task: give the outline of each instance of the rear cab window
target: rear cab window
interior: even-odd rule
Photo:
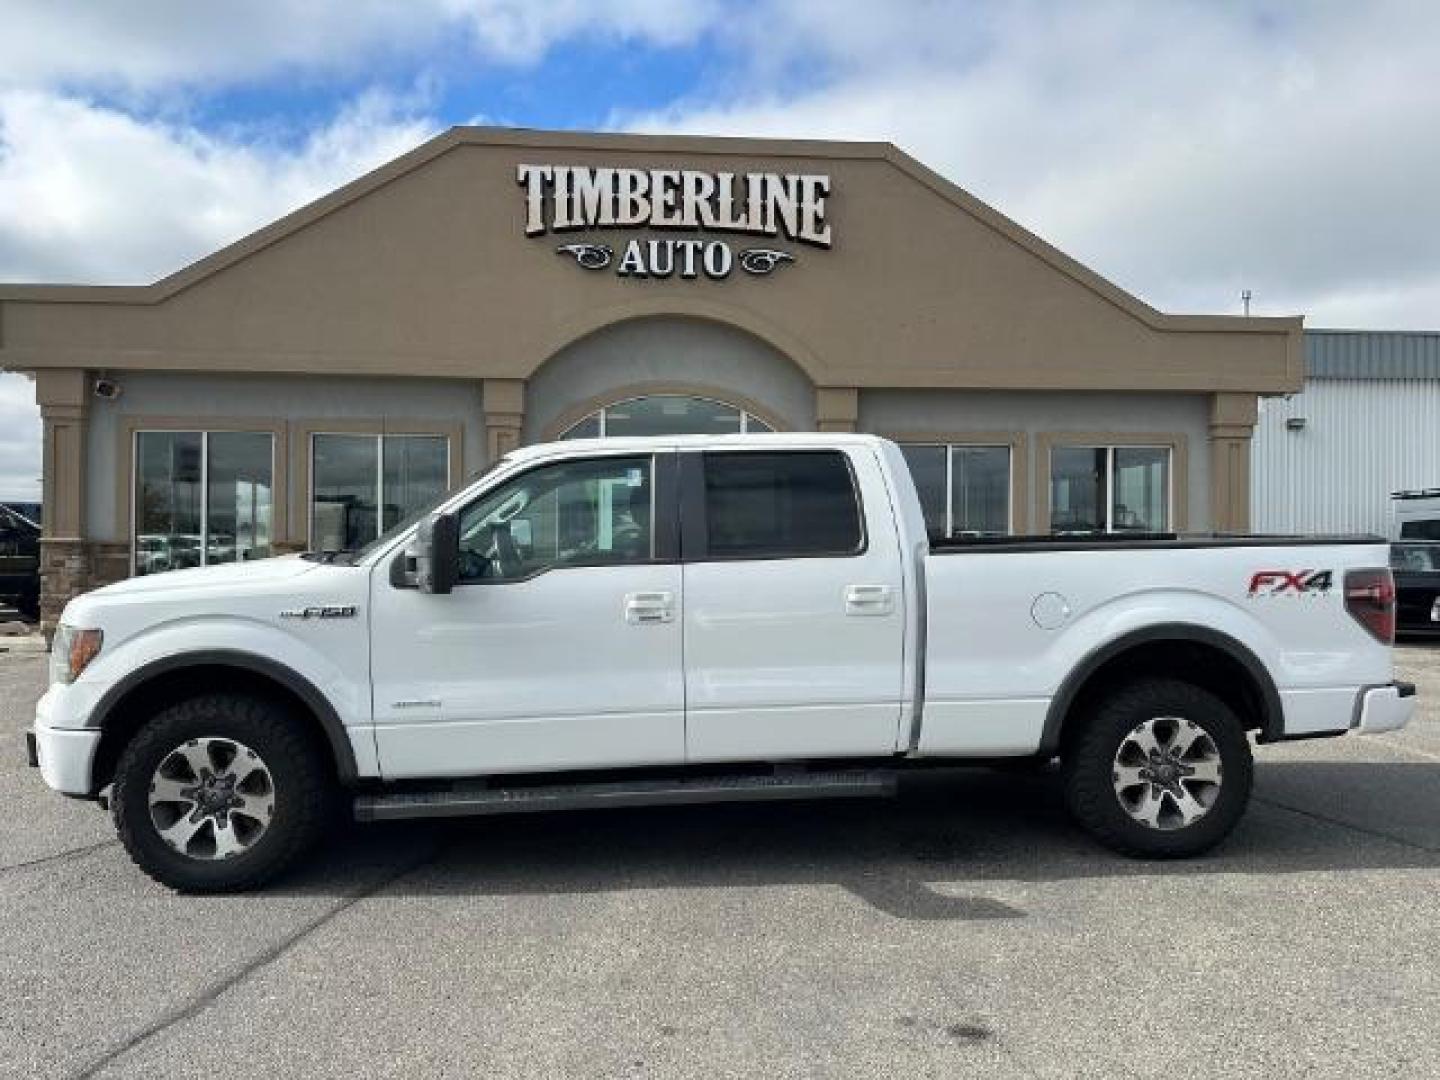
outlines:
[[[831,450],[706,452],[703,457],[704,523],[703,535],[705,556],[712,559],[772,559],[859,555],[866,547],[862,509],[853,471],[844,453]]]

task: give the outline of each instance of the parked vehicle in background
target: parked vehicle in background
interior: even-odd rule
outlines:
[[[16,512],[36,525],[43,525],[42,514],[43,503],[19,500],[5,500],[1,504]]]
[[[40,525],[6,504],[0,502],[0,603],[13,605],[27,618],[37,618],[39,614],[40,582]]]
[[[362,820],[607,806],[892,794],[902,774],[968,761],[1056,759],[1072,816],[1104,845],[1134,856],[1181,857],[1207,850],[1229,834],[1249,801],[1251,742],[1395,730],[1410,719],[1415,689],[1393,679],[1394,594],[1386,544],[1377,538],[1190,537],[1149,533],[928,541],[923,510],[901,449],[872,435],[774,435],[578,440],[520,448],[420,521],[403,524],[357,551],[317,553],[168,573],[114,584],[72,600],[62,617],[29,748],[48,785],[74,796],[108,795],[120,836],[140,868],[176,888],[210,892],[256,886],[300,856],[342,801]]]
[[[1396,491],[1392,493],[1393,515],[1392,540],[1440,541],[1440,488]]]
[[[1440,635],[1440,542],[1411,542],[1391,544],[1391,565],[1394,575],[1397,598],[1397,635]]]

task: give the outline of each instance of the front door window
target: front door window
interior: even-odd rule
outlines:
[[[481,498],[460,515],[461,581],[519,580],[556,568],[646,562],[653,557],[653,490],[650,458],[624,456],[564,462],[531,470]]]

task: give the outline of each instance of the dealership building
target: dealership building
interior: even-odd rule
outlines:
[[[1251,444],[1261,397],[1299,391],[1303,372],[1301,319],[1158,313],[889,144],[578,134],[459,128],[160,282],[135,287],[0,285],[0,368],[32,374],[44,426],[44,609],[50,621],[74,592],[126,576],[312,548],[354,548],[521,443],[580,436],[798,430],[879,432],[905,444],[933,531],[952,534],[1247,528],[1250,515]]]

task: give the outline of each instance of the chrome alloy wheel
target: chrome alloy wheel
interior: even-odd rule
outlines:
[[[1148,828],[1167,831],[1188,827],[1204,817],[1215,804],[1223,782],[1220,752],[1213,738],[1200,726],[1182,717],[1156,717],[1136,725],[1123,737],[1113,762],[1113,786],[1120,805],[1129,816]]]
[[[275,789],[270,770],[254,750],[232,739],[209,737],[189,740],[165,756],[151,777],[148,800],[151,821],[162,840],[175,851],[198,860],[226,860],[251,849],[268,830],[274,811]]]

